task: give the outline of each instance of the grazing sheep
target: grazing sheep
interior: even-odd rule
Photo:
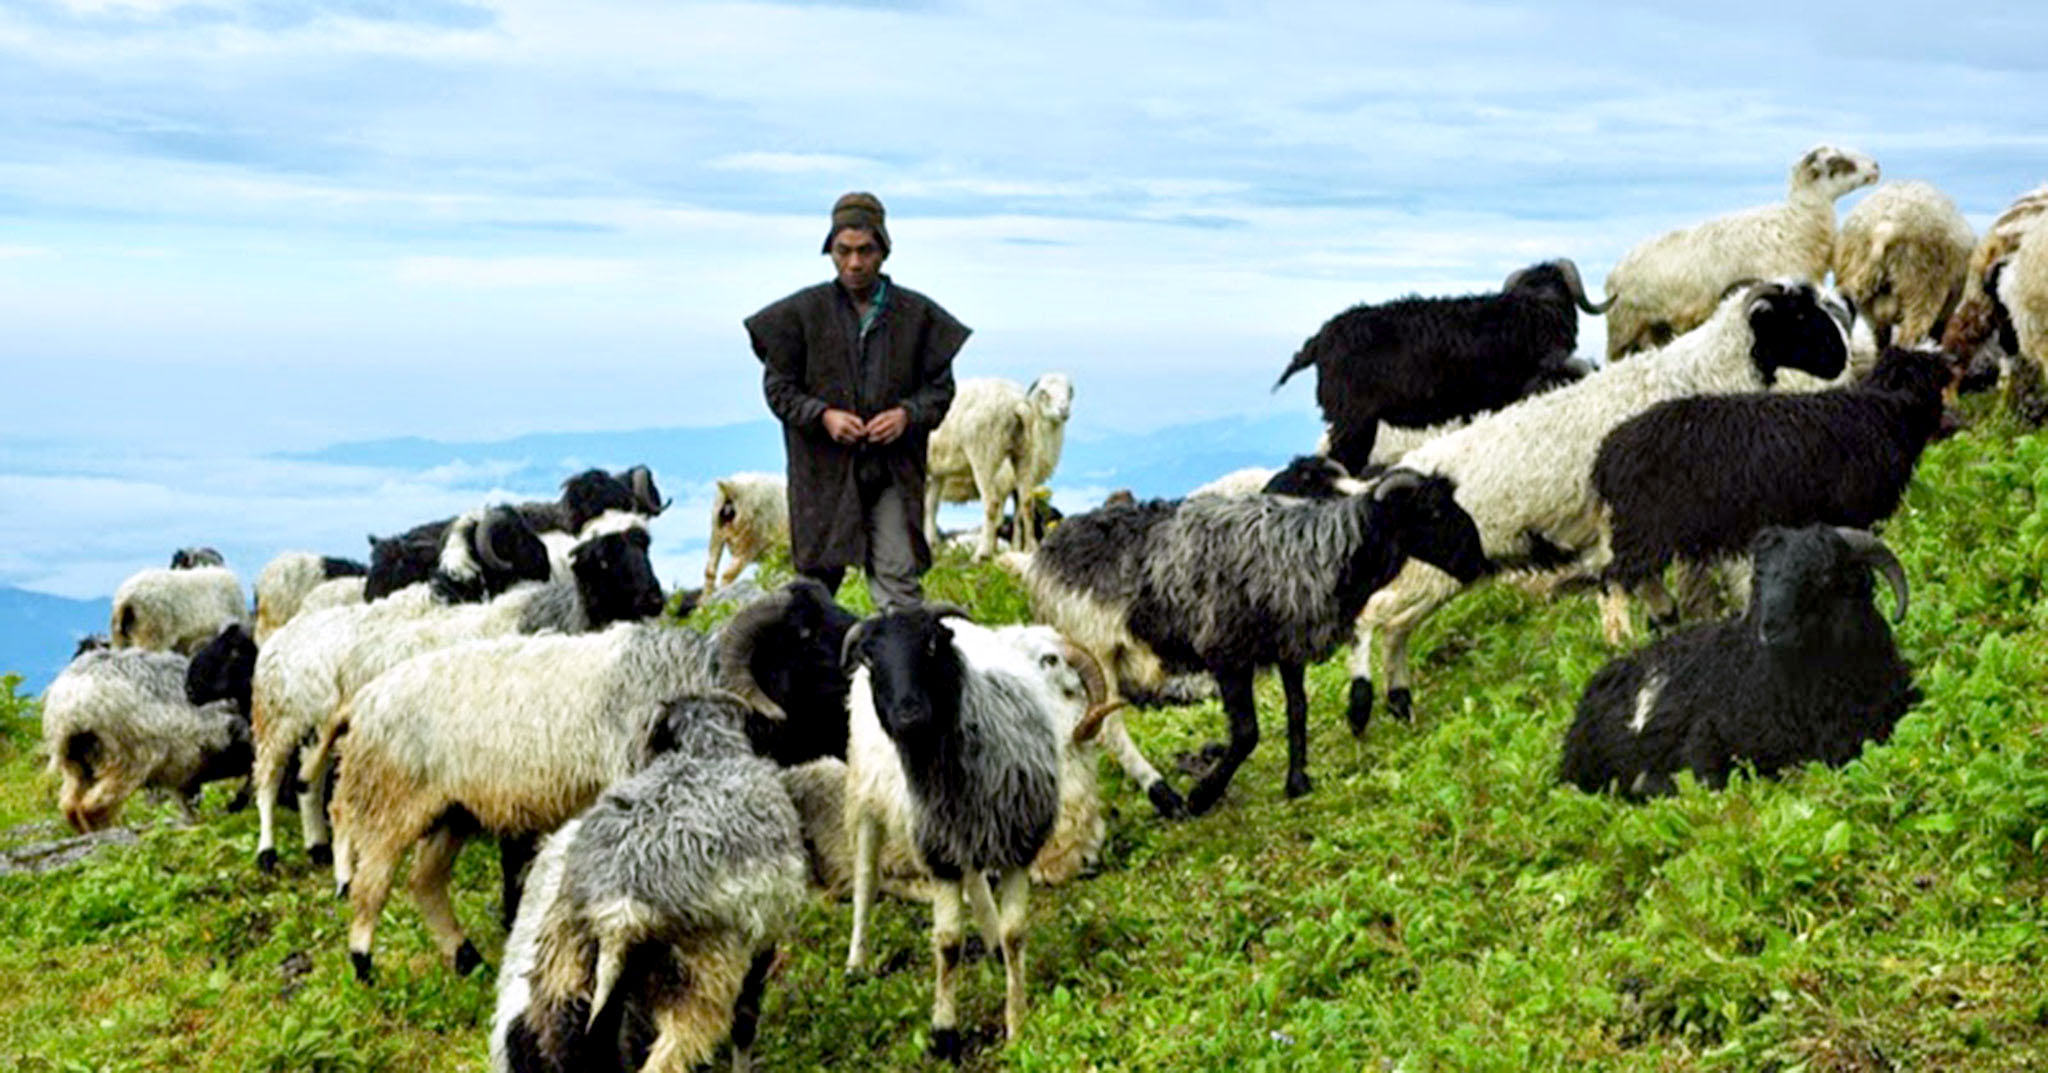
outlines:
[[[2020,242],[2002,269],[1994,268],[1997,304],[2009,328],[2009,337],[2005,341],[2014,357],[2030,369],[2037,383],[2041,369],[2048,368],[2048,214],[2038,218],[2022,233]]]
[[[1369,465],[1379,423],[1411,427],[1429,426],[1505,406],[1563,373],[1577,343],[1577,309],[1598,315],[1608,308],[1588,301],[1576,265],[1567,258],[1525,267],[1508,276],[1500,293],[1438,298],[1410,297],[1382,305],[1357,305],[1331,319],[1306,341],[1274,385],[1275,391],[1299,370],[1317,367],[1317,401],[1331,430],[1329,455],[1354,473]]]
[[[1692,395],[1751,391],[1778,386],[1788,369],[1829,380],[1846,368],[1848,312],[1838,299],[1812,284],[1780,281],[1739,285],[1707,322],[1660,350],[1603,369],[1578,383],[1535,397],[1418,448],[1403,459],[1402,467],[1450,478],[1457,483],[1457,501],[1477,523],[1486,557],[1503,568],[1598,571],[1599,514],[1591,473],[1599,443],[1614,426],[1662,401]],[[1407,639],[1428,616],[1463,590],[1466,584],[1413,561],[1366,605],[1352,659],[1352,726],[1363,726],[1373,700],[1369,661],[1377,639],[1386,676],[1388,709],[1401,719],[1410,715]]]
[[[255,640],[260,644],[298,612],[307,595],[322,583],[339,578],[365,576],[368,570],[367,565],[353,560],[322,556],[309,552],[284,552],[272,559],[259,574],[255,586],[256,617]]]
[[[853,666],[846,813],[848,840],[854,847],[854,905],[847,971],[863,967],[867,918],[872,905],[879,847],[887,837],[907,837],[918,861],[934,880],[932,941],[936,975],[930,1046],[936,1056],[957,1061],[961,1051],[954,992],[963,953],[963,898],[972,906],[983,935],[999,944],[1006,972],[1005,1028],[1011,1040],[1020,1032],[1025,1008],[1024,930],[1029,866],[1052,831],[1059,813],[1059,763],[1054,711],[1063,701],[1036,661],[990,631],[942,609],[914,606],[865,620],[846,637],[846,658]],[[999,895],[991,891],[989,873],[997,873]]]
[[[1882,741],[1919,696],[1883,619],[1872,605],[1872,568],[1880,571],[1897,594],[1897,618],[1907,613],[1907,583],[1898,559],[1866,531],[1812,526],[1802,529],[1766,528],[1752,544],[1755,566],[1750,608],[1742,617],[1690,628],[1606,665],[1589,683],[1565,742],[1560,778],[1592,793],[1612,787],[1631,799],[1671,793],[1675,772],[1686,770],[1717,789],[1740,764],[1766,776],[1814,760],[1837,766],[1855,758],[1866,741]]]
[[[691,696],[670,702],[662,717],[676,741],[643,771],[616,784],[548,839],[533,867],[533,890],[508,939],[491,1036],[492,1068],[509,1073],[602,1069],[689,1070],[708,1060],[722,1038],[731,1035],[735,1070],[748,1070],[765,978],[803,903],[805,864],[796,813],[773,765],[753,756],[739,726],[751,710],[730,698]]]
[[[1016,516],[1027,517],[1024,504],[1051,477],[1062,451],[1065,425],[1071,413],[1073,387],[1065,374],[1048,373],[1035,380],[1028,389],[1007,380],[983,378],[959,380],[954,402],[928,443],[924,533],[928,544],[938,544],[937,515],[941,502],[964,502],[979,496],[985,508],[976,559],[993,556],[1003,500],[1014,496]],[[1028,525],[1015,535],[1018,551],[1036,547],[1040,535]]]
[[[210,566],[215,567],[225,567],[225,560],[221,553],[214,548],[203,546],[180,548],[174,552],[169,565],[170,569],[191,569]]]
[[[1881,184],[1844,217],[1833,255],[1836,286],[1873,325],[1878,346],[1914,345],[1937,338],[1947,317],[1960,299],[1975,235],[1951,199],[1928,183],[1913,181]]]
[[[1607,352],[1610,363],[1638,351],[1660,347],[1708,320],[1731,284],[1746,279],[1786,277],[1817,283],[1825,280],[1834,261],[1836,230],[1834,202],[1851,191],[1877,181],[1880,169],[1873,159],[1853,151],[1820,144],[1807,152],[1791,168],[1786,202],[1741,211],[1651,239],[1630,250],[1608,275],[1605,285],[1609,299]]]
[[[247,718],[230,699],[197,706],[185,699],[189,660],[175,653],[130,648],[94,650],[77,657],[47,688],[42,698],[42,728],[52,774],[60,776],[59,806],[68,823],[83,834],[111,825],[128,797],[145,786],[171,790],[188,823],[197,821],[193,800],[205,782],[248,774],[252,758]]]
[[[708,593],[733,583],[747,566],[756,562],[771,548],[788,548],[790,541],[786,481],[782,476],[763,473],[737,473],[715,482],[717,492],[712,508],[712,520],[703,587]],[[719,563],[728,547],[733,559],[722,576],[718,576]]]
[[[220,565],[185,568],[155,568],[142,570],[124,581],[113,598],[109,634],[115,648],[136,647],[158,651],[173,651],[187,655],[214,637],[224,625],[232,622],[247,623],[246,603],[238,580],[232,572]]]
[[[2013,354],[2009,346],[2001,346],[1999,313],[1993,289],[1988,285],[1993,267],[2010,259],[2031,223],[2048,211],[2048,183],[2020,196],[1995,219],[1976,243],[1966,269],[1962,295],[1941,336],[1941,349],[1957,358],[1968,369],[1997,358],[2001,364]]]
[[[440,950],[461,973],[481,962],[448,906],[448,873],[464,838],[479,828],[502,837],[550,831],[588,805],[605,787],[643,768],[660,742],[662,705],[671,698],[721,687],[737,694],[762,714],[815,726],[844,719],[843,692],[773,696],[749,674],[753,632],[714,641],[687,629],[650,623],[619,623],[598,634],[505,637],[466,642],[409,659],[374,679],[356,695],[345,718],[333,721],[307,764],[316,763],[344,732],[348,742],[335,797],[336,877],[349,892],[352,914],[348,941],[357,975],[367,981],[373,976],[370,952],[376,924],[400,856],[417,841],[409,885]],[[831,711],[807,710],[815,695],[830,697]]]
[[[1308,792],[1305,669],[1343,643],[1366,600],[1413,556],[1420,556],[1467,582],[1489,569],[1473,519],[1453,501],[1453,481],[1396,469],[1366,494],[1317,501],[1278,496],[1191,499],[1181,504],[1144,504],[1135,509],[1101,510],[1067,520],[1033,559],[1026,574],[1036,614],[1097,658],[1125,697],[1131,685],[1156,687],[1166,670],[1206,670],[1214,676],[1230,721],[1230,740],[1216,767],[1194,785],[1185,806],[1199,815],[1213,807],[1260,736],[1251,686],[1255,669],[1277,665],[1286,697],[1289,757],[1286,789],[1290,798]],[[1153,771],[1132,771],[1160,813],[1177,814],[1182,803]]]
[[[1684,398],[1659,404],[1617,426],[1599,445],[1592,471],[1593,486],[1604,507],[1601,558],[1612,557],[1603,575],[1610,587],[1654,596],[1653,616],[1662,626],[1676,622],[1676,611],[1657,579],[1673,560],[1702,566],[1741,554],[1761,528],[1821,523],[1867,529],[1895,512],[1924,447],[1939,429],[1950,368],[1938,353],[1894,348],[1887,350],[1868,380],[1822,392],[1777,394],[1752,393]],[[1607,622],[1609,641],[1620,641],[1627,620],[1612,615]]]

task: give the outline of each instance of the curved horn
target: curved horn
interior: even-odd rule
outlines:
[[[661,501],[655,488],[650,469],[644,465],[637,465],[628,470],[629,485],[635,502],[645,513],[657,516],[667,509],[669,503]]]
[[[1116,700],[1092,706],[1076,726],[1070,739],[1077,745],[1084,744],[1097,736],[1103,724],[1109,716],[1127,706],[1127,701]]]
[[[861,619],[849,629],[842,642],[840,660],[842,672],[850,676],[855,666],[854,655],[863,636],[874,619]]]
[[[764,692],[751,671],[751,661],[759,635],[770,625],[779,621],[791,602],[790,593],[783,592],[767,596],[750,604],[729,620],[719,633],[716,652],[718,687],[731,692],[764,717],[779,720],[786,718],[786,711]]]
[[[1908,584],[1902,564],[1893,552],[1875,536],[1864,530],[1846,527],[1836,527],[1835,531],[1849,545],[1857,560],[1878,571],[1896,595],[1895,621],[1903,621],[1908,609]]]
[[[478,560],[494,571],[505,573],[514,569],[513,565],[497,554],[494,547],[493,537],[497,527],[502,524],[502,508],[487,508],[471,530],[471,544]]]
[[[1423,483],[1422,475],[1412,470],[1395,469],[1387,472],[1373,488],[1373,498],[1377,501],[1384,501],[1390,493],[1405,489],[1419,489]]]
[[[955,617],[972,620],[972,615],[968,610],[957,604],[947,601],[928,601],[924,606],[940,619]]]
[[[1069,641],[1061,640],[1060,647],[1063,655],[1081,678],[1090,706],[1099,705],[1108,700],[1109,694],[1106,676],[1100,662],[1085,650]]]
[[[1555,262],[1565,278],[1569,290],[1579,308],[1590,314],[1603,314],[1615,303],[1615,296],[1610,293],[1604,302],[1595,304],[1588,300],[1582,279],[1575,263],[1570,258],[1560,258]]]

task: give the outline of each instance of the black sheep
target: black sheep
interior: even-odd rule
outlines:
[[[1274,387],[1313,364],[1318,370],[1317,399],[1330,430],[1330,455],[1354,474],[1367,468],[1379,421],[1406,427],[1424,427],[1492,410],[1576,376],[1571,356],[1576,345],[1577,316],[1572,306],[1597,315],[1608,307],[1589,303],[1574,262],[1564,259],[1530,266],[1509,276],[1500,293],[1434,298],[1410,297],[1378,305],[1359,304],[1331,319],[1304,343]]]
[[[1756,533],[1767,526],[1832,525],[1868,529],[1890,516],[1897,508],[1924,447],[1940,428],[1951,367],[1939,353],[1892,348],[1883,354],[1867,380],[1851,386],[1810,393],[1750,393],[1685,397],[1660,404],[1618,425],[1600,444],[1592,472],[1594,488],[1605,505],[1613,557],[1603,576],[1610,585],[1662,595],[1653,583],[1674,560],[1702,565],[1740,553]],[[1668,605],[1652,609],[1668,616],[1674,611]]]
[[[595,468],[565,479],[559,500],[527,502],[511,508],[532,533],[555,531],[576,535],[592,520],[608,511],[639,513],[652,517],[665,508],[645,466],[636,466],[617,476]],[[365,587],[365,599],[373,602],[416,582],[433,580],[448,530],[454,518],[423,523],[393,538],[368,537],[373,552]],[[545,568],[531,579],[544,581],[549,575]],[[530,565],[522,559],[515,564],[522,569]]]
[[[1866,741],[1882,741],[1919,695],[1881,615],[1872,605],[1872,568],[1882,572],[1897,595],[1897,617],[1904,618],[1907,602],[1907,581],[1896,557],[1867,532],[1816,525],[1801,529],[1769,528],[1757,536],[1750,608],[1744,616],[1685,629],[1602,668],[1590,681],[1564,743],[1561,778],[1590,793],[1611,787],[1628,798],[1671,793],[1676,772],[1689,769],[1705,784],[1719,789],[1738,766],[1747,765],[1766,777],[1815,759],[1836,766],[1855,758]]]

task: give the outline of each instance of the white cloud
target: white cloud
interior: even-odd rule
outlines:
[[[795,175],[812,173],[839,174],[871,171],[881,166],[879,162],[857,156],[823,153],[765,152],[745,152],[726,155],[712,160],[708,166],[718,170],[762,172],[784,175]]]
[[[405,282],[488,288],[522,288],[568,286],[595,286],[619,282],[635,274],[636,268],[631,262],[610,259],[521,256],[485,258],[438,256],[403,257],[394,268],[397,278]]]

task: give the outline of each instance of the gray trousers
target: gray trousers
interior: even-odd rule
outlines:
[[[879,610],[898,610],[922,603],[923,593],[914,548],[913,526],[921,525],[921,514],[913,514],[900,490],[886,483],[864,506],[867,546],[867,557],[864,566],[873,600]],[[844,566],[806,571],[806,575],[819,580],[835,593],[844,575]]]

